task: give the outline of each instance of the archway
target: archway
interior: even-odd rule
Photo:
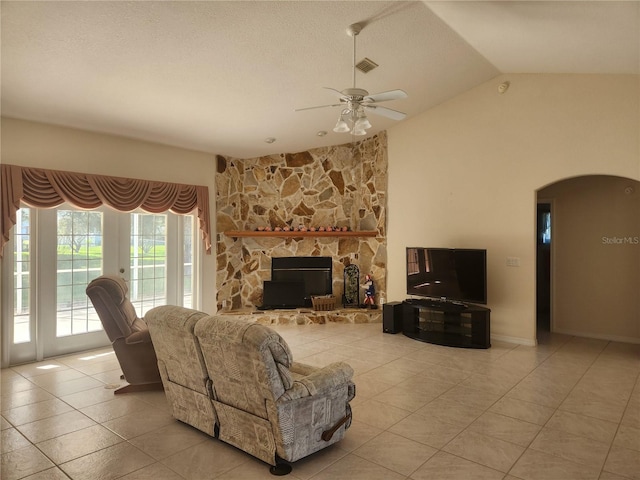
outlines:
[[[638,294],[640,290],[640,182],[628,178],[605,175],[589,175],[562,180],[537,190],[538,202],[551,205],[549,328],[553,332],[627,342],[640,343],[640,302]]]

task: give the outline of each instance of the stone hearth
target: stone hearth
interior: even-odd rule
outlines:
[[[237,318],[256,321],[265,325],[290,324],[295,324],[299,325],[308,324],[347,323],[378,323],[382,322],[382,308],[376,310],[362,309],[338,309],[331,311],[315,311],[311,309],[281,310],[266,311],[244,310],[223,311],[219,313],[232,315]]]
[[[377,302],[386,297],[386,221],[387,153],[386,131],[357,143],[322,148],[291,154],[280,154],[250,159],[240,159],[218,156],[216,180],[217,274],[217,303],[219,312],[254,310],[262,301],[262,283],[270,278],[271,258],[289,256],[327,256],[333,258],[333,294],[340,300],[342,296],[344,267],[353,263],[359,266],[362,278],[369,272],[376,284]],[[255,231],[258,227],[291,228],[302,225],[306,227],[347,227],[351,231],[376,231],[375,237],[254,237],[233,237],[224,233],[232,231]],[[347,315],[331,312],[305,312],[306,323],[380,321],[380,311],[363,311],[359,317],[354,309]],[[285,317],[294,323],[302,321],[291,312],[284,312]],[[264,317],[266,323],[282,323],[279,316],[276,322]]]

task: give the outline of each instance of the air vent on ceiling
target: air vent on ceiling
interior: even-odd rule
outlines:
[[[358,63],[356,64],[356,68],[364,73],[367,73],[377,67],[378,67],[378,64],[377,64],[370,59],[365,57],[365,58]]]

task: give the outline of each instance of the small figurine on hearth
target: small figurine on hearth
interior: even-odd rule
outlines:
[[[371,276],[367,274],[361,287],[366,290],[365,291],[364,308],[368,307],[373,309],[377,308],[375,301],[375,286]]]

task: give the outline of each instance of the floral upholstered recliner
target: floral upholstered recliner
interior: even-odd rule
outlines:
[[[177,306],[162,306],[150,310],[145,317],[149,327],[157,357],[158,366],[168,402],[174,417],[214,437],[217,418],[211,398],[209,380],[197,339],[194,334],[195,324],[207,315],[206,313]]]
[[[155,347],[168,401],[174,410],[174,417],[193,425],[189,419],[197,415],[177,417],[175,404],[182,402],[177,411],[182,411],[186,402],[182,400],[204,384],[213,407],[210,422],[215,425],[215,434],[220,440],[235,446],[273,466],[272,473],[283,474],[291,468],[281,461],[294,462],[342,439],[351,422],[351,409],[348,402],[355,397],[352,368],[344,362],[338,362],[319,368],[294,362],[289,347],[278,333],[266,326],[229,316],[220,315],[199,317],[192,328],[190,322],[181,319],[181,315],[192,320],[195,311],[178,307],[158,307],[145,314]],[[175,395],[172,374],[162,364],[174,363],[174,370],[180,371],[175,364],[186,355],[191,357],[201,355],[207,378],[196,381],[194,376],[181,387],[182,393]],[[191,344],[195,337],[199,352],[177,353],[184,343]],[[168,330],[182,330],[183,339],[161,340]],[[190,358],[185,360],[182,369],[194,368]],[[185,327],[173,328],[177,324]],[[191,408],[200,408],[193,404]]]

